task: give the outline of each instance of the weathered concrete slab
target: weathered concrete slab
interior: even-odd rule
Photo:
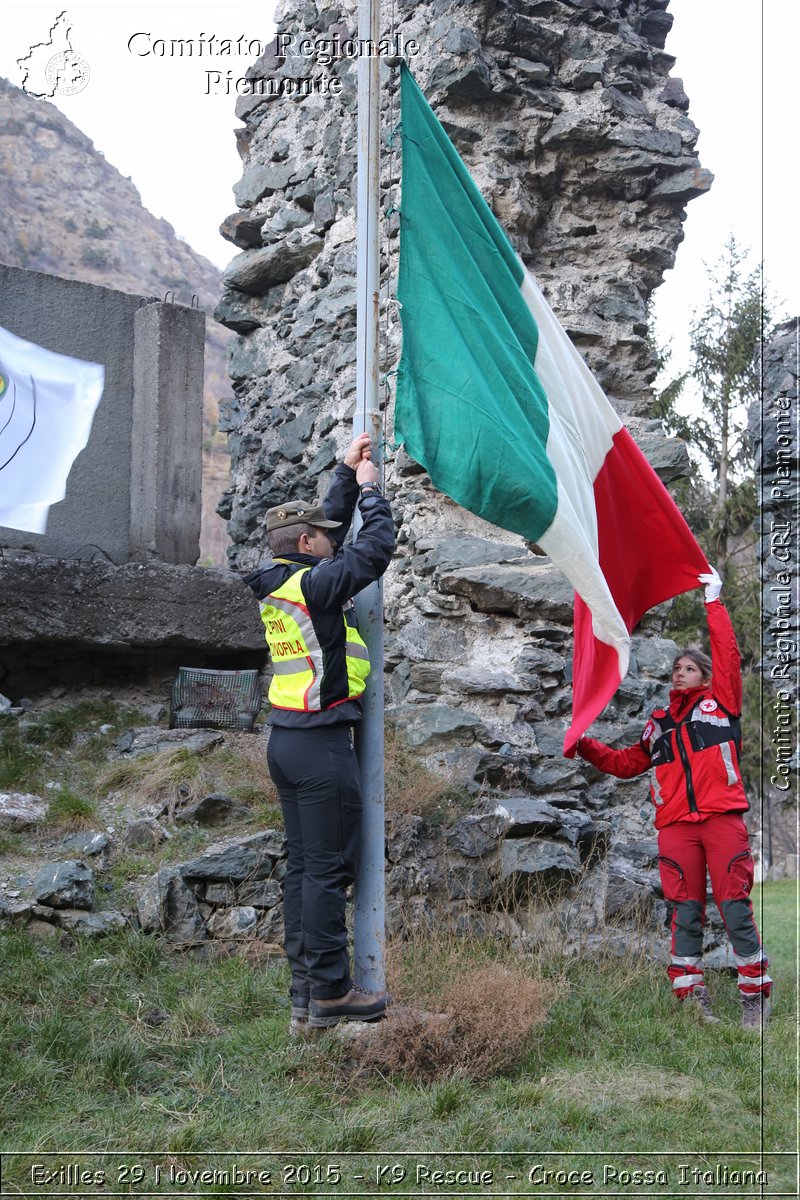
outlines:
[[[160,686],[167,688],[180,666],[233,669],[261,669],[267,656],[257,601],[236,575],[219,570],[154,562],[116,566],[105,562],[81,563],[19,552],[0,557],[0,681],[11,697],[33,696],[57,684],[79,687],[157,677]]]
[[[77,647],[124,650],[170,646],[203,648],[218,651],[265,652],[263,628],[255,598],[236,575],[219,570],[160,563],[112,565],[104,562],[84,563],[32,555],[15,557],[5,554],[0,562],[0,647],[70,644]]]

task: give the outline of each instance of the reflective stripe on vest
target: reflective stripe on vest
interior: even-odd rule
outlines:
[[[732,748],[730,743],[724,743],[719,746],[721,756],[727,773],[727,781],[730,786],[735,785],[739,780],[739,778],[733,762]]]
[[[321,701],[324,678],[324,654],[301,589],[301,576],[311,568],[305,567],[294,573],[273,593],[259,604],[273,666],[273,678],[269,691],[269,701],[274,707],[296,711],[317,712],[323,710]],[[328,708],[363,694],[370,669],[368,651],[355,626],[349,625],[343,612],[345,668],[347,676],[346,693],[336,698]]]
[[[299,579],[303,572],[297,572],[261,606],[275,677],[269,691],[269,699],[273,705],[305,711],[319,711],[322,676],[322,653],[310,615],[300,592]],[[281,596],[296,579],[297,599]]]

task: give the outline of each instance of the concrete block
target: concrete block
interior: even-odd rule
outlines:
[[[180,305],[153,303],[138,308],[133,321],[134,339],[130,493],[130,554],[131,560],[194,564],[198,559],[201,514],[203,366],[205,318],[201,311]]]
[[[164,672],[177,670],[178,665],[241,668],[260,668],[267,655],[257,601],[238,576],[224,571],[161,563],[113,565],[102,562],[87,563],[5,553],[0,558],[0,675],[11,694],[29,694],[62,677],[61,665],[85,685],[106,671],[119,680],[133,671],[156,665]]]

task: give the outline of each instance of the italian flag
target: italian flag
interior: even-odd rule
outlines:
[[[611,698],[628,670],[631,632],[648,609],[698,585],[698,574],[709,570],[706,559],[669,494],[631,438],[509,242],[406,66],[401,68],[402,185],[399,285],[403,339],[395,412],[395,438],[427,470],[435,487],[482,518],[538,544],[575,588],[573,718],[563,745],[570,757],[579,738]]]

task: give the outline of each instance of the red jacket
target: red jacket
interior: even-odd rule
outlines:
[[[706,605],[713,666],[713,678],[708,686],[671,691],[669,709],[654,709],[637,744],[625,750],[614,750],[593,738],[581,738],[576,752],[604,772],[623,778],[634,777],[653,767],[651,798],[656,807],[655,824],[658,829],[680,821],[699,821],[718,813],[748,810],[749,806],[739,770],[740,724],[742,690],[739,649],[728,613],[718,600]]]

